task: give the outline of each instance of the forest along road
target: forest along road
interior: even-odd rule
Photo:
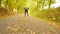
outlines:
[[[30,16],[18,15],[14,15],[16,16],[12,16],[7,18],[0,19],[0,34],[60,34],[60,29],[57,28],[50,25],[48,25],[44,23],[37,19]]]

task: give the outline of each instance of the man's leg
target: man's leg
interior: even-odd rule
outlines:
[[[25,17],[26,15],[26,10],[25,12]]]
[[[27,12],[27,17],[28,15],[28,10]]]

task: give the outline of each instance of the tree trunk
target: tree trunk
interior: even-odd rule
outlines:
[[[38,8],[39,2],[38,0],[37,1],[37,11],[39,7]]]
[[[6,0],[5,8],[9,9],[8,8],[8,0]]]
[[[1,6],[1,1],[3,0],[0,0],[0,8]]]
[[[17,7],[17,11],[19,14],[19,7]]]
[[[49,9],[51,5],[51,1],[53,0],[49,0]]]

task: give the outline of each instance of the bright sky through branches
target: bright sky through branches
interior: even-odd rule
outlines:
[[[56,0],[55,2],[57,3],[51,5],[51,7],[54,7],[55,8],[60,6],[60,0]]]
[[[56,8],[60,6],[60,0],[55,0],[55,3],[51,5],[51,8]],[[44,9],[48,9],[48,6],[47,6],[45,7],[44,8]]]
[[[60,2],[60,0],[56,0],[55,2]]]

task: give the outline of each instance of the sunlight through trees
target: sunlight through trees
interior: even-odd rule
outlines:
[[[27,6],[29,7],[29,13],[34,15],[34,16],[37,16],[37,17],[44,17],[44,18],[48,18],[53,20],[59,20],[58,18],[60,18],[58,17],[59,15],[57,15],[59,11],[58,11],[59,10],[53,7],[52,9],[51,6],[54,5],[57,2],[57,0],[0,0],[0,7],[3,7],[4,9],[7,9],[9,12],[13,13],[13,12],[16,12],[16,13],[23,13],[24,12],[24,7]],[[46,7],[48,7],[46,8]],[[47,12],[49,12],[47,13]],[[52,13],[52,12],[54,12]],[[53,14],[53,13],[55,13]],[[42,15],[44,15],[42,16]],[[56,9],[56,10],[55,9]],[[52,15],[51,14],[52,14]],[[57,16],[56,16],[57,15]],[[54,16],[54,17],[53,17]],[[58,17],[58,18],[57,18]]]

